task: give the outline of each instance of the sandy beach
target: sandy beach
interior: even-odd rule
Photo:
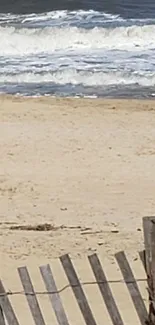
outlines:
[[[41,98],[31,99],[25,99],[8,96],[0,96],[0,149],[1,153],[0,176],[0,200],[1,204],[0,219],[0,253],[6,267],[10,263],[26,263],[33,258],[35,262],[55,257],[68,252],[74,257],[89,253],[93,251],[100,251],[110,258],[113,253],[123,248],[129,250],[133,256],[138,249],[143,248],[142,217],[148,215],[154,215],[155,207],[154,193],[155,169],[155,150],[154,146],[155,136],[154,122],[155,110],[155,101],[122,100],[70,99]],[[10,227],[28,225],[34,226],[45,223],[52,224],[55,228],[51,231],[39,231],[11,230]]]
[[[40,264],[52,263],[59,287],[66,283],[58,265],[57,257],[69,252],[81,272],[83,281],[91,278],[88,270],[83,261],[87,255],[96,252],[103,258],[105,267],[108,273],[114,279],[119,278],[118,269],[114,263],[113,254],[122,249],[126,251],[131,262],[136,270],[138,276],[144,277],[144,271],[137,258],[137,253],[143,246],[142,216],[154,215],[155,209],[154,191],[155,171],[155,130],[154,126],[155,108],[155,101],[125,100],[73,99],[37,98],[20,98],[8,96],[0,96],[0,149],[1,153],[0,174],[0,255],[1,261],[0,275],[7,288],[18,291],[21,286],[16,268],[26,264],[30,269],[34,280],[40,288],[40,277],[37,269]],[[126,296],[120,288],[116,292],[128,324],[133,324],[133,319]],[[102,324],[102,305],[95,297],[98,324]],[[20,300],[14,300],[17,310],[17,314],[26,310],[20,296]],[[72,322],[76,320],[76,324],[82,324],[81,317],[77,322],[76,313],[76,307],[70,315]],[[41,231],[40,225],[51,225],[51,231]],[[73,298],[66,297],[64,292],[64,303],[70,305]],[[51,314],[46,312],[47,324],[51,324]],[[27,324],[27,318],[21,316],[23,324]]]

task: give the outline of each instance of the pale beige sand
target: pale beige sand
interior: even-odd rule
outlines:
[[[121,249],[128,249],[133,256],[137,250],[143,247],[143,233],[136,230],[142,227],[142,217],[146,215],[153,215],[155,211],[155,200],[154,196],[155,176],[155,101],[115,100],[59,99],[50,98],[24,99],[1,96],[0,101],[0,220],[0,252],[5,264],[16,262],[24,263],[32,259],[36,261],[41,259],[55,257],[67,252],[74,256],[86,254],[95,250],[103,252],[108,258],[115,252]],[[11,231],[5,222],[14,222],[20,225],[26,224],[51,223],[57,226],[91,227],[90,234],[85,234],[79,229],[62,229],[50,232]],[[111,233],[116,229],[119,233]]]
[[[119,100],[57,99],[51,98],[29,99],[1,96],[0,101],[0,258],[1,262],[0,271],[0,276],[6,283],[6,287],[12,290],[18,290],[20,285],[16,270],[17,266],[26,265],[30,267],[34,280],[40,282],[37,266],[48,262],[52,263],[53,258],[65,253],[70,253],[83,269],[83,276],[87,281],[88,270],[82,262],[85,256],[95,251],[103,258],[107,272],[113,273],[113,278],[120,277],[117,273],[108,268],[109,263],[113,263],[113,253],[123,249],[127,251],[129,256],[135,267],[137,252],[143,245],[142,216],[155,214],[155,101]],[[11,222],[20,225],[50,223],[56,226],[64,225],[65,228],[48,232],[20,231],[10,230]],[[128,319],[127,325],[134,323],[126,297],[119,288],[117,294]],[[55,267],[55,272],[60,287],[64,284],[62,274]],[[75,308],[71,317],[74,324],[83,324],[76,318]],[[46,313],[47,323],[51,324],[50,314]],[[99,324],[103,324],[103,314],[98,313],[101,317]],[[102,307],[95,298],[97,309]],[[136,270],[141,273],[140,261]],[[28,324],[28,318],[24,316],[23,321]],[[70,305],[72,298],[64,301]],[[87,227],[92,228],[88,231],[83,230]],[[20,299],[21,309],[22,313],[22,299]]]

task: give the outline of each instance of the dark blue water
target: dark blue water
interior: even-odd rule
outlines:
[[[34,12],[37,13],[46,12],[54,10],[77,10],[81,9],[84,10],[88,10],[92,9],[98,11],[102,11],[120,15],[125,18],[155,18],[155,1],[153,0],[110,0],[0,0],[0,12],[5,12],[5,13],[9,12],[16,13],[30,13]]]

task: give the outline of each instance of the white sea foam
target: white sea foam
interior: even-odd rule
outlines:
[[[51,53],[56,51],[73,50],[80,50],[107,49],[111,50],[115,49],[126,50],[135,50],[135,51],[151,49],[155,49],[155,25],[150,25],[146,26],[118,27],[114,28],[99,28],[97,27],[90,30],[83,29],[75,27],[55,28],[48,27],[43,29],[17,29],[14,27],[0,27],[0,56],[11,55],[29,55],[39,53]]]
[[[16,75],[0,75],[0,83],[14,83],[18,84],[25,83],[53,83],[61,85],[70,84],[75,85],[75,86],[80,84],[86,86],[97,86],[120,85],[128,85],[135,84],[143,86],[147,86],[147,87],[155,85],[155,73],[144,73],[139,74],[138,72],[134,73],[126,72],[116,72],[118,71],[113,72],[109,71],[110,72],[100,72],[78,71],[75,69],[65,69],[67,70],[58,71],[51,73],[38,74],[36,73],[23,73]]]

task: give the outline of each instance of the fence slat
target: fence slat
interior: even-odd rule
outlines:
[[[137,284],[131,269],[127,259],[124,252],[118,252],[120,253],[115,254],[116,259],[118,263],[124,279],[125,281],[131,297],[136,310],[142,325],[146,325],[146,321],[148,317],[148,314],[143,300],[141,295]]]
[[[5,321],[2,308],[0,305],[0,325],[5,325]]]
[[[72,263],[70,258],[68,254],[67,254],[60,257],[60,260],[67,276],[69,282],[72,287],[73,292],[75,296],[80,309],[87,325],[96,325],[96,323],[90,308],[83,290]]]
[[[94,255],[88,256],[89,261],[99,287],[101,293],[108,311],[112,321],[114,325],[123,325],[123,321],[122,320],[116,304],[112,294],[112,292],[108,283],[102,267],[97,255],[96,254],[92,254]]]
[[[49,293],[49,297],[55,313],[57,320],[60,325],[69,325],[66,314],[65,313],[61,300],[59,293],[56,293],[57,289],[53,275],[51,269],[49,265],[44,265],[46,266],[40,266],[40,271],[44,281],[46,288],[48,292],[55,292],[53,295],[53,293],[51,294]]]
[[[146,272],[146,261],[145,250],[139,252],[140,259],[142,263],[145,270]]]
[[[149,297],[149,309],[148,324],[155,324],[155,217],[144,217],[143,220],[144,241],[145,247],[145,261],[148,287]]]
[[[35,294],[29,295],[26,294],[26,296],[34,321],[36,325],[45,325],[45,324],[40,308]],[[33,285],[32,284],[28,271],[26,267],[19,267],[18,270],[19,275],[24,289],[25,293],[34,293]]]
[[[144,217],[143,220],[143,225],[144,239],[145,249],[146,265],[147,273],[149,277],[151,277],[152,261],[152,251],[151,253],[152,247],[152,239],[153,225],[155,222],[155,217]]]
[[[0,297],[0,304],[2,309],[2,313],[1,315],[2,317],[0,319],[0,325],[2,322],[2,325],[5,324],[5,320],[3,323],[4,318],[3,313],[4,312],[7,322],[10,325],[19,325],[18,321],[11,304],[9,300],[7,295],[2,296],[2,295]],[[6,293],[3,285],[1,281],[0,282],[0,294],[6,294],[4,293]]]

